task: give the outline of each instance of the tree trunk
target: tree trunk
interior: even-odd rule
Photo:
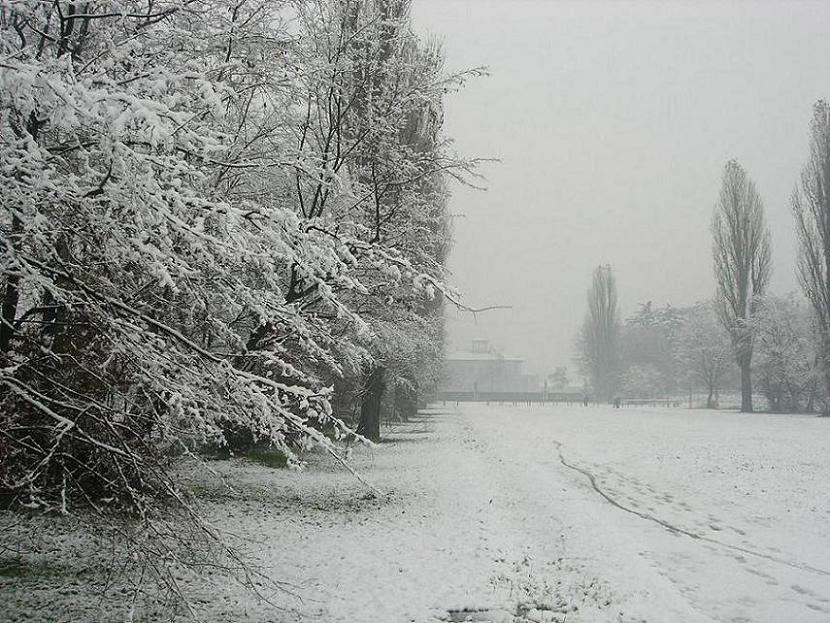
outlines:
[[[12,337],[14,333],[14,325],[16,318],[19,299],[20,275],[15,272],[11,272],[7,275],[0,314],[0,354],[5,355],[10,351]],[[12,219],[11,243],[14,249],[18,250],[19,243],[18,238],[22,225],[19,218],[15,215]]]
[[[824,372],[825,390],[823,393],[823,399],[822,414],[825,416],[830,416],[830,364],[826,363],[824,367]]]
[[[714,396],[714,387],[709,385],[707,400],[706,404],[708,409],[715,409]]]
[[[370,372],[365,381],[362,398],[360,420],[357,432],[367,438],[376,441],[380,439],[380,419],[381,405],[385,387],[385,369],[381,367],[375,367]]]
[[[808,392],[807,397],[807,401],[805,407],[806,413],[813,413],[816,394],[814,383],[811,382],[808,386],[807,390]]]
[[[400,420],[404,422],[408,422],[410,417],[414,416],[417,410],[417,392],[411,387],[406,385],[398,384],[395,388],[395,395],[394,400],[396,413]]]
[[[751,356],[744,355],[739,358],[738,363],[740,368],[741,380],[741,412],[748,413],[753,413],[752,396],[751,363]]]
[[[11,339],[14,332],[14,326],[19,298],[19,276],[15,275],[11,275],[7,278],[2,305],[2,320],[0,326],[0,353],[5,355],[10,351]]]

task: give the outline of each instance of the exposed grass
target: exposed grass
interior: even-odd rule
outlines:
[[[211,447],[205,447],[200,450],[198,454],[206,461],[222,461],[229,460],[235,456],[227,446],[217,447],[209,446]]]
[[[0,557],[0,578],[22,581],[60,581],[72,579],[78,580],[93,575],[93,570],[62,565],[43,560],[32,561],[16,556]]]
[[[277,469],[287,467],[288,463],[288,458],[286,454],[278,449],[270,447],[254,447],[243,454],[243,457],[251,461],[268,467]]]
[[[201,454],[205,460],[229,460],[233,458],[241,458],[270,468],[279,469],[287,467],[288,463],[288,456],[280,449],[264,445],[259,445],[251,448],[233,453],[227,447],[213,448],[203,450]]]

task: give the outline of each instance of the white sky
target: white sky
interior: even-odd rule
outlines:
[[[709,224],[724,162],[736,156],[754,180],[765,202],[774,248],[773,292],[796,290],[794,237],[789,198],[807,156],[809,121],[814,100],[830,96],[830,2],[615,2],[531,0],[414,0],[413,17],[417,30],[443,38],[450,69],[487,65],[492,75],[474,81],[446,102],[445,128],[463,155],[501,157],[502,163],[486,167],[487,193],[456,187],[450,210],[465,216],[455,219],[455,245],[450,263],[456,283],[470,305],[509,304],[513,309],[479,316],[478,326],[450,311],[449,331],[457,347],[474,334],[489,337],[499,348],[526,357],[529,371],[545,374],[558,365],[572,366],[574,337],[585,310],[585,293],[595,266],[610,262],[616,274],[625,317],[644,301],[688,305],[713,293]]]

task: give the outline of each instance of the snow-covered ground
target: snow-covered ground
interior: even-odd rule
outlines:
[[[355,455],[356,465],[383,491],[392,493],[388,499],[349,502],[359,487],[346,475],[318,465],[301,474],[277,472],[268,486],[278,501],[296,496],[302,504],[282,507],[277,513],[254,497],[244,505],[245,528],[264,542],[260,555],[283,579],[300,587],[305,603],[286,603],[299,620],[342,621],[423,621],[466,616],[457,610],[482,610],[472,618],[512,620],[519,613],[527,620],[608,621],[828,621],[830,612],[830,420],[813,417],[756,415],[674,409],[624,409],[568,407],[500,407],[477,404],[434,409],[415,424],[397,427],[376,450]],[[262,485],[258,468],[248,475]]]
[[[217,524],[249,542],[250,553],[289,589],[274,596],[281,608],[256,602],[228,583],[190,585],[195,607],[208,621],[430,622],[441,621],[693,622],[700,621],[829,621],[830,612],[830,419],[799,416],[748,415],[678,409],[540,406],[510,407],[477,405],[436,407],[418,416],[418,421],[393,427],[378,448],[355,450],[352,462],[384,495],[373,498],[354,478],[322,456],[313,456],[306,471],[273,470],[240,462],[223,465],[236,491],[230,496],[217,489],[211,512]]]
[[[506,480],[531,512],[535,502],[538,514],[527,523],[534,530],[543,530],[548,516],[561,527],[564,559],[581,563],[583,573],[598,577],[612,591],[619,608],[652,621],[830,621],[830,421],[816,417],[756,415],[678,409],[540,408],[470,408],[461,413],[474,433],[501,462]]]

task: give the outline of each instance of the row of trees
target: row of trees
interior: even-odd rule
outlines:
[[[826,194],[830,183],[830,107],[824,100],[815,104],[811,126],[810,157],[792,196],[791,203],[799,242],[798,275],[803,292],[812,309],[811,317],[805,318],[798,305],[777,303],[766,296],[771,267],[770,235],[765,223],[762,202],[754,185],[737,161],[727,163],[712,226],[714,259],[717,284],[716,302],[722,323],[730,335],[736,360],[741,372],[742,412],[753,411],[751,366],[756,343],[771,352],[762,355],[761,376],[771,408],[780,408],[784,399],[790,408],[798,408],[798,395],[808,391],[807,408],[812,409],[817,386],[816,375],[824,375],[820,385],[822,408],[826,413],[830,407],[830,251],[830,195]],[[780,374],[785,360],[801,374]],[[781,386],[770,377],[782,376]],[[762,327],[774,325],[776,330],[764,331]]]
[[[468,180],[475,163],[457,158],[441,133],[443,97],[477,72],[445,75],[440,45],[412,34],[408,0],[124,0],[119,2],[14,0],[0,2],[0,297],[0,498],[9,505],[67,512],[79,505],[106,515],[118,509],[149,519],[161,513],[160,498],[190,505],[176,474],[175,459],[206,447],[267,443],[297,461],[296,449],[318,444],[337,455],[335,440],[357,429],[368,438],[378,437],[381,406],[408,412],[437,381],[443,340],[442,302],[454,294],[443,286],[449,238],[447,176]]]
[[[706,407],[715,409],[724,390],[740,390],[741,375],[731,335],[724,326],[717,306],[710,300],[687,307],[654,307],[650,301],[640,305],[636,313],[623,321],[618,318],[610,331],[617,346],[604,368],[608,385],[605,394],[595,390],[600,386],[591,381],[591,390],[599,399],[610,400],[616,397],[651,399],[685,395],[691,389],[704,392]],[[807,302],[795,295],[783,298],[767,295],[757,305],[751,326],[754,354],[750,372],[755,381],[755,390],[764,395],[771,410],[780,412],[813,411],[820,400],[821,376],[818,364],[814,325]],[[593,379],[587,353],[583,350],[580,361],[586,378]]]
[[[811,156],[791,200],[799,242],[798,275],[806,299],[771,297],[767,291],[771,272],[771,243],[760,195],[744,169],[734,160],[727,162],[712,220],[713,252],[716,292],[713,302],[682,309],[674,308],[652,309],[650,302],[624,323],[620,323],[615,282],[610,266],[597,267],[588,296],[588,308],[579,339],[579,360],[596,396],[607,400],[621,393],[642,397],[676,394],[683,385],[700,384],[707,389],[707,406],[716,406],[719,387],[730,381],[736,367],[739,376],[742,411],[751,412],[754,376],[772,411],[814,410],[819,402],[825,411],[830,407],[830,201],[830,106],[822,100],[816,104],[811,128]]]

